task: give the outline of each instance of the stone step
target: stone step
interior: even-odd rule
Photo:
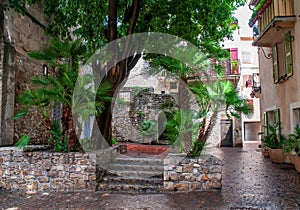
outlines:
[[[101,183],[99,186],[98,190],[101,191],[113,193],[127,192],[136,193],[148,193],[146,194],[153,193],[158,193],[163,191],[163,184],[154,185],[128,184],[121,184],[105,183]]]
[[[115,174],[119,176],[126,177],[145,177],[143,178],[150,177],[154,177],[159,176],[164,173],[162,172],[164,171],[128,171],[122,170],[124,171],[119,170],[113,171],[115,170],[109,170],[110,173]]]
[[[163,172],[164,170],[163,159],[153,158],[143,158],[121,157],[117,157],[113,162],[110,170],[107,170],[111,173],[104,177],[102,182],[99,185],[98,189],[102,191],[115,192],[120,192],[143,193],[157,193],[162,191],[163,187]]]
[[[98,190],[103,191],[112,192],[110,193],[117,192],[122,192],[141,193],[158,193],[163,191],[163,181],[162,177],[158,178],[147,178],[147,179],[140,177],[127,177],[113,176],[109,175],[111,176],[106,176],[100,184]]]
[[[161,177],[157,178],[150,178],[146,179],[142,177],[131,177],[113,176],[107,176],[103,178],[103,182],[107,183],[122,184],[129,184],[150,185],[162,185],[163,183],[162,174]]]
[[[159,172],[163,173],[164,169],[164,166],[162,165],[140,165],[122,164],[114,164],[113,163],[111,171],[146,171]]]
[[[122,157],[118,157],[113,160],[113,164],[120,164],[137,165],[162,165],[163,167],[164,161],[165,160],[158,158],[140,158]]]

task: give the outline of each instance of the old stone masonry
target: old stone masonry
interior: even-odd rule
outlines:
[[[0,189],[11,190],[20,190],[26,192],[51,191],[95,191],[99,184],[96,176],[97,168],[97,158],[99,158],[96,154],[72,152],[68,153],[54,153],[46,151],[32,152],[25,152],[12,147],[0,148]],[[155,162],[163,164],[158,169],[157,173],[163,175],[161,179],[162,183],[160,191],[185,191],[221,189],[222,171],[223,166],[221,160],[213,156],[209,156],[201,159],[190,159],[178,154],[169,154],[165,159],[145,158],[141,159],[137,158],[121,158],[125,163],[129,163],[130,159],[140,163],[134,167],[140,171],[138,172],[133,171],[116,173],[119,180],[125,180],[137,175],[144,174],[139,179],[145,179],[148,175],[153,174],[144,172],[147,163],[153,163]],[[117,171],[127,167],[126,165],[118,165]],[[102,179],[102,187],[104,182],[109,179]],[[124,190],[121,186],[114,189]],[[111,189],[103,188],[102,190],[113,190]]]

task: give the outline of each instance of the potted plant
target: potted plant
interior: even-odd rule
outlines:
[[[282,148],[285,141],[285,137],[281,134],[280,129],[280,122],[279,122],[272,125],[263,126],[266,128],[267,132],[267,134],[264,133],[263,148],[268,148],[270,159],[271,159],[273,163],[283,163],[284,161],[284,156]]]
[[[291,134],[289,134],[283,146],[283,152],[289,154],[290,161],[293,163],[298,173],[300,173],[300,127],[296,127],[295,130],[295,132]]]

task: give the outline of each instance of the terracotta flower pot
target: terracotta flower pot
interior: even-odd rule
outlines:
[[[269,156],[269,150],[267,149],[262,149],[262,153],[265,158],[268,158]]]
[[[274,163],[284,163],[284,159],[285,159],[284,155],[282,151],[282,149],[269,149],[269,153],[271,161]]]
[[[300,157],[297,155],[293,155],[289,158],[291,158],[291,161],[294,165],[297,172],[300,173]]]

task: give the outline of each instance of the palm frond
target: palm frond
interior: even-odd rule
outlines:
[[[17,147],[22,149],[23,148],[28,145],[30,141],[30,137],[26,134],[24,134],[18,141],[15,145]]]

